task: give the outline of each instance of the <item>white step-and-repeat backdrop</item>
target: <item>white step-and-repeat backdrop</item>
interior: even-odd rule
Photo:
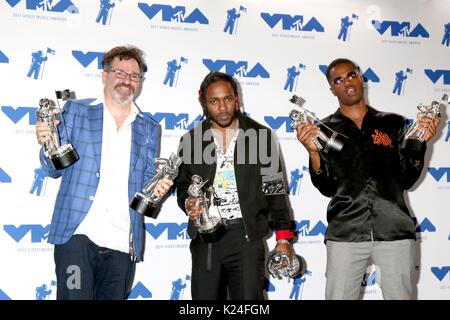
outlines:
[[[0,22],[2,33],[0,40],[0,249],[2,253],[0,268],[0,299],[54,299],[56,291],[52,245],[47,243],[48,228],[59,181],[43,177],[38,158],[38,147],[34,134],[35,112],[40,98],[55,98],[54,91],[68,88],[75,91],[78,98],[96,97],[102,88],[100,75],[102,54],[115,45],[134,44],[146,52],[148,67],[143,90],[136,103],[160,123],[163,130],[161,155],[166,156],[176,150],[180,136],[202,117],[197,95],[200,82],[209,71],[220,70],[233,75],[241,82],[244,110],[258,121],[274,130],[281,142],[290,192],[289,198],[299,237],[294,249],[308,261],[307,273],[298,281],[267,279],[268,299],[324,299],[326,249],[323,242],[326,225],[326,207],[329,199],[320,195],[310,182],[307,154],[295,138],[288,116],[292,106],[289,99],[294,93],[307,99],[306,107],[322,117],[334,112],[338,105],[327,84],[324,73],[327,64],[337,57],[348,57],[359,63],[365,76],[370,104],[379,110],[396,112],[410,119],[415,117],[417,104],[440,99],[443,93],[450,93],[450,0],[349,1],[313,0],[168,1],[122,0],[0,0]],[[449,214],[450,170],[450,124],[445,109],[442,124],[427,154],[427,163],[420,180],[407,194],[408,204],[417,221],[418,252],[417,269],[418,299],[450,299],[450,218]],[[173,196],[166,201],[158,220],[146,219],[146,245],[145,262],[138,265],[130,299],[190,299],[190,257],[185,215],[178,208]],[[376,268],[371,266],[361,281],[365,299],[381,299]],[[270,250],[274,244],[273,237],[267,240]]]

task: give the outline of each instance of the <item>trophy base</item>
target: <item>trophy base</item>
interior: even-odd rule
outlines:
[[[420,159],[424,155],[426,147],[426,142],[421,141],[416,139],[405,139],[402,144],[401,149],[401,153],[405,156],[409,158],[416,159]]]
[[[48,155],[53,167],[57,170],[63,169],[73,164],[80,159],[75,149],[69,144],[66,145],[62,146],[58,151],[58,153],[52,155]]]
[[[226,233],[226,229],[224,225],[220,222],[215,228],[207,231],[208,232],[202,231],[204,232],[199,231],[199,235],[202,242],[206,243],[210,243],[218,241]]]
[[[143,215],[151,218],[156,219],[157,215],[155,206],[153,206],[146,201],[145,202],[145,197],[144,195],[140,193],[136,193],[130,203],[129,207],[133,209],[139,213]]]

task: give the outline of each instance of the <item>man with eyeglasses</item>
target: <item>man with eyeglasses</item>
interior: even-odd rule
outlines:
[[[404,191],[412,187],[419,177],[424,165],[424,153],[414,158],[409,158],[400,152],[400,147],[407,129],[404,118],[400,115],[379,111],[366,104],[364,96],[364,80],[356,64],[348,59],[339,58],[331,62],[326,71],[326,75],[331,91],[338,99],[339,109],[333,114],[322,120],[324,124],[348,138],[340,152],[319,153],[312,139],[318,135],[318,127],[313,124],[300,125],[297,129],[297,137],[309,153],[311,179],[314,185],[323,195],[331,198],[327,211],[328,225],[325,240],[327,251],[326,284],[326,299],[359,299],[361,283],[370,259],[376,266],[384,299],[414,299],[413,275],[415,268],[415,225],[404,200]],[[428,141],[435,135],[439,120],[421,119],[420,126],[426,130],[424,140]]]
[[[102,80],[104,87],[100,98],[69,101],[64,105],[64,117],[67,133],[80,158],[74,165],[61,170],[54,170],[41,149],[40,156],[41,164],[47,175],[54,178],[62,177],[47,241],[55,244],[54,253],[57,281],[57,299],[125,299],[130,289],[135,263],[143,260],[144,238],[144,217],[128,207],[134,194],[142,189],[155,174],[154,158],[158,156],[160,145],[160,127],[155,121],[143,113],[133,101],[140,89],[145,65],[142,51],[135,47],[120,46],[112,49],[104,54]],[[36,122],[36,132],[38,143],[42,145],[50,136],[50,128],[42,122]],[[155,188],[155,196],[162,196],[167,193],[173,183],[167,179],[162,179]],[[60,136],[65,136],[65,131],[58,128]]]

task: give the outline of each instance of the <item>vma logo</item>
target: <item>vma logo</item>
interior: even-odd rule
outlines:
[[[429,167],[428,169],[428,173],[432,176],[435,181],[438,182],[445,176],[446,176],[445,182],[450,182],[450,168],[448,167],[438,167],[440,168],[433,167]],[[448,135],[447,133],[447,137],[446,142],[448,139],[449,133]],[[449,128],[450,126],[450,121],[449,123]],[[450,132],[450,127],[449,130]]]
[[[0,169],[0,183],[11,183],[12,181],[11,177],[1,168]]]
[[[425,69],[424,72],[426,75],[433,83],[434,84],[442,78],[443,80],[443,84],[446,85],[450,85],[450,70],[446,70],[438,69],[434,70],[430,69]]]
[[[187,14],[186,6],[179,6],[173,7],[169,5],[159,4],[155,4],[149,5],[146,3],[138,3],[139,8],[151,21],[160,11],[162,15],[162,21],[169,22],[187,23],[191,24],[195,23],[204,24],[209,24],[209,22],[205,15],[196,7],[191,13]]]
[[[249,68],[249,63],[246,61],[240,61],[236,62],[231,60],[219,60],[203,59],[203,63],[211,72],[220,71],[224,68],[224,72],[231,76],[243,77],[248,78],[255,78],[259,77],[264,78],[270,78],[270,74],[260,63],[256,63],[252,68]]]
[[[416,232],[421,233],[426,231],[431,232],[436,232],[436,228],[428,218],[424,218],[423,221],[419,224],[417,220],[417,218],[413,217],[413,220],[416,227]]]
[[[14,108],[11,106],[1,106],[1,109],[4,114],[15,124],[16,124],[23,118],[27,115],[28,115],[28,123],[29,125],[33,125],[36,123],[37,119],[36,114],[37,108],[33,107],[20,107]]]
[[[79,9],[69,0],[55,0],[57,1],[49,0],[5,0],[11,7],[15,7],[18,3],[22,2],[22,3],[26,2],[26,10],[37,10],[51,12],[68,12],[72,14],[79,14]]]
[[[282,30],[289,30],[309,32],[315,31],[318,32],[324,32],[324,28],[316,18],[314,17],[308,20],[301,15],[292,16],[288,14],[279,14],[277,13],[273,14],[262,12],[260,15],[266,24],[272,29],[281,22],[281,26]]]
[[[418,37],[429,38],[429,34],[427,30],[419,23],[413,28],[411,28],[411,23],[409,22],[387,21],[383,21],[373,20],[371,22],[374,28],[378,31],[381,36],[389,29],[391,30],[391,36],[396,37],[412,37],[416,38]]]
[[[23,239],[26,235],[31,234],[31,243],[39,243],[48,238],[48,236],[50,225],[45,226],[34,224],[28,224],[26,225],[21,225],[17,227],[13,225],[4,225],[4,229],[7,234],[18,243]]]
[[[380,78],[379,77],[372,68],[369,67],[362,75],[365,82],[369,82],[378,83],[380,82]],[[319,65],[319,70],[325,75],[326,75],[327,65]]]
[[[140,297],[145,299],[152,298],[152,292],[143,284],[139,281],[132,289],[129,294],[127,298],[128,299],[137,299]]]
[[[9,63],[9,59],[0,49],[0,63]]]
[[[187,223],[183,223],[179,224],[175,223],[162,223],[156,224],[150,223],[146,223],[145,226],[146,231],[155,239],[157,239],[167,230],[167,240],[178,240],[182,239],[185,240],[189,240],[190,238],[187,233]]]
[[[264,116],[264,120],[269,127],[275,131],[279,129],[284,126],[286,132],[294,132],[294,129],[290,126],[292,122],[292,120],[287,116],[280,116],[276,117],[268,116]]]
[[[164,119],[165,125],[165,129],[170,130],[178,129],[183,130],[190,130],[194,128],[198,122],[202,122],[203,116],[199,115],[191,122],[189,122],[189,114],[185,113],[181,113],[177,115],[173,113],[168,113],[156,112],[154,115],[148,112],[144,112],[148,115],[154,119],[160,124]]]
[[[73,50],[72,53],[73,57],[85,68],[89,66],[93,61],[97,60],[97,68],[101,70],[103,68],[102,64],[102,60],[104,53],[102,52],[94,52],[88,51],[85,53],[81,52],[83,51]]]
[[[442,267],[431,267],[431,271],[440,282],[449,274],[450,270],[450,266],[444,266]],[[450,280],[450,277],[449,278]]]
[[[317,236],[321,235],[324,236],[326,231],[326,226],[323,222],[319,220],[311,229],[310,225],[311,226],[310,220],[302,220],[300,221],[295,221],[295,230],[298,234],[299,236],[306,237]]]
[[[0,300],[11,300],[11,299],[1,288],[0,291]]]

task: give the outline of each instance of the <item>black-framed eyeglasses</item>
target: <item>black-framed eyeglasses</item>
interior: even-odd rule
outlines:
[[[125,79],[129,76],[131,81],[135,82],[139,82],[142,80],[143,76],[142,74],[133,73],[131,74],[127,72],[120,69],[111,69],[107,71],[109,72],[113,72],[118,79]]]
[[[344,83],[345,79],[352,80],[357,77],[358,74],[354,71],[349,71],[345,77],[338,76],[340,77],[335,78],[332,82],[337,86],[338,86]]]

